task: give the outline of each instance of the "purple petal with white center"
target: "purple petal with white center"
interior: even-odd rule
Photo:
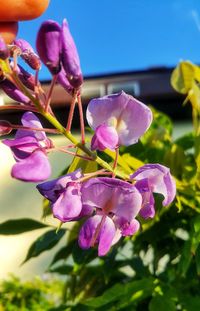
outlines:
[[[69,182],[67,185],[66,189],[61,193],[56,202],[52,204],[53,213],[54,217],[58,218],[60,221],[65,222],[73,219],[79,216],[80,213],[82,208],[81,195],[80,189],[81,185],[79,183],[73,182]]]
[[[61,39],[62,41],[62,52],[61,54],[63,67],[69,81],[72,87],[77,88],[78,88],[82,85],[83,79],[80,64],[79,56],[72,36],[70,32],[68,24],[66,19],[63,20],[62,29]]]
[[[91,145],[91,149],[94,150],[98,150],[102,151],[106,149],[107,148],[113,150],[117,147],[118,143],[118,135],[116,129],[113,127],[102,124],[96,128],[94,136],[92,138]]]
[[[48,159],[42,151],[38,150],[34,152],[31,155],[25,159],[21,161],[16,163],[12,168],[11,174],[13,178],[15,178],[23,181],[32,182],[38,182],[42,181],[46,179],[50,176],[51,172],[51,168]]]
[[[89,124],[94,130],[100,125],[104,124],[110,126],[115,127],[118,134],[119,140],[119,145],[123,145],[127,146],[136,143],[140,137],[142,135],[146,132],[150,125],[152,121],[152,113],[150,109],[145,105],[131,96],[126,94],[122,91],[122,93],[105,96],[101,98],[93,99],[89,103],[86,114],[87,120]]]
[[[170,172],[169,168],[159,164],[147,164],[139,168],[133,175],[132,173],[131,178],[137,181],[140,180],[144,179],[148,179],[148,184],[152,192],[159,193],[163,195],[164,197],[163,204],[164,206],[168,205],[174,200],[176,193],[176,185],[174,180],[170,173]]]
[[[46,198],[52,202],[53,203],[55,203],[64,189],[66,189],[68,183],[75,180],[80,178],[83,176],[80,169],[73,172],[58,178],[54,179],[50,181],[45,182],[38,185],[37,186],[38,191]]]
[[[52,20],[48,20],[48,21],[43,22],[38,32],[37,37],[36,43],[37,51],[42,61],[48,68],[53,75],[59,73],[61,69],[60,59],[61,49],[61,29],[60,25],[56,22]]]
[[[109,215],[109,213],[113,213],[119,217],[124,217],[127,221],[131,222],[133,218],[137,215],[141,207],[142,201],[141,195],[137,189],[131,184],[127,182],[114,178],[105,178],[102,177],[98,178],[93,178],[83,184],[82,189],[82,198],[83,204],[92,208],[96,208],[106,215]]]

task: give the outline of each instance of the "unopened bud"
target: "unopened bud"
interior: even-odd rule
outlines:
[[[0,120],[0,136],[7,135],[12,131],[12,127],[10,123],[8,121],[4,120]]]
[[[27,105],[30,104],[30,99],[21,92],[13,83],[6,79],[0,83],[0,88],[4,89],[3,90],[7,95],[8,96],[17,102],[19,102]]]
[[[22,39],[17,39],[19,40],[15,40],[14,43],[19,49],[20,47],[21,53],[21,57],[31,68],[35,70],[39,70],[41,67],[41,63],[40,59],[37,54],[36,55],[32,47],[26,40]]]
[[[70,84],[75,88],[79,88],[82,84],[83,82],[83,78],[81,70],[79,56],[72,35],[71,35],[67,21],[66,22],[66,18],[63,22],[62,27],[62,38],[61,36],[62,44],[62,52],[61,50],[62,61],[63,67]]]
[[[61,69],[60,61],[61,43],[61,29],[60,25],[56,22],[52,20],[48,20],[42,24],[38,32],[37,37],[36,43],[37,51],[42,61],[48,68],[50,72],[54,75],[59,73]]]

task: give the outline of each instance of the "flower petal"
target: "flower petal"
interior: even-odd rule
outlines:
[[[99,125],[106,124],[104,125],[115,127],[119,137],[119,145],[125,145],[127,146],[137,142],[141,135],[144,134],[149,127],[152,121],[152,113],[150,109],[145,105],[131,96],[126,94],[122,91],[122,93],[105,96],[104,97],[91,100],[88,106],[86,115],[89,125],[95,130]]]
[[[52,205],[54,217],[58,218],[60,221],[65,222],[73,219],[79,216],[80,213],[82,208],[81,196],[80,189],[80,184],[75,182],[69,182],[67,186],[65,192],[61,193],[56,202]]]
[[[140,223],[135,219],[132,220],[131,223],[127,222],[126,220],[121,218],[116,220],[117,226],[120,229],[122,236],[131,236],[136,233],[139,229],[140,227]]]
[[[159,164],[147,164],[139,168],[133,175],[132,173],[131,178],[136,179],[134,180],[148,179],[148,183],[151,190],[153,192],[162,194],[164,196],[163,205],[165,206],[169,204],[173,201],[176,194],[176,185],[174,180],[170,173],[170,172],[169,168]]]
[[[14,140],[8,139],[6,139],[2,141],[4,144],[11,148],[11,150],[16,160],[21,160],[26,158],[36,149],[40,147],[35,137],[29,136],[25,136],[27,137],[18,138],[12,139]]]
[[[98,178],[93,178],[83,184],[82,189],[82,196],[83,204],[95,208],[99,209],[103,213],[107,215],[110,213],[114,213],[119,217],[124,217],[127,221],[131,222],[133,218],[137,215],[141,207],[142,201],[141,195],[137,189],[131,184],[127,182],[114,178],[105,178],[102,177]]]
[[[116,230],[115,226],[111,218],[110,217],[106,217],[104,224],[102,226],[99,236],[98,257],[99,256],[103,256],[107,254],[113,244],[113,240],[115,236]]]
[[[33,182],[37,182],[42,181],[46,179],[50,176],[51,172],[51,168],[48,159],[45,154],[42,151],[38,150],[34,152],[31,155],[25,159],[21,161],[16,163],[12,168],[11,174],[13,178],[15,178],[24,181]]]
[[[143,179],[136,182],[135,187],[138,189],[142,196],[142,206],[140,212],[139,211],[140,216],[144,218],[145,219],[149,218],[153,218],[155,216],[155,212],[154,203],[155,203],[153,195],[149,186],[148,179]]]
[[[115,226],[111,218],[107,217],[103,218],[102,216],[96,215],[94,216],[89,218],[84,224],[81,229],[79,234],[79,238],[78,242],[80,247],[84,249],[88,249],[98,243],[99,243],[98,250],[98,255],[100,256],[104,256],[109,251],[111,246],[112,246],[112,242],[115,236],[116,230]]]
[[[30,99],[21,92],[13,83],[6,79],[2,81],[1,80],[0,86],[7,95],[15,101],[18,102],[22,103],[26,105],[29,105],[30,103]]]
[[[80,169],[78,169],[78,170],[55,179],[39,184],[36,186],[39,192],[45,197],[52,202],[55,203],[56,201],[59,197],[60,193],[62,193],[64,189],[66,189],[68,183],[82,177],[83,176]]]
[[[80,247],[83,249],[89,249],[92,245],[92,241],[94,237],[96,230],[101,221],[102,217],[103,216],[95,215],[97,216],[90,217],[83,225],[80,231],[79,236],[78,242]]]
[[[105,125],[101,125],[96,128],[95,133],[92,139],[91,145],[91,149],[94,150],[98,150],[102,151],[108,148],[112,150],[113,150],[117,147],[118,143],[118,135],[114,127],[112,127]]]

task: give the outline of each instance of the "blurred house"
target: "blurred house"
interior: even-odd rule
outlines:
[[[87,104],[91,98],[103,96],[107,94],[117,93],[123,90],[127,93],[134,96],[145,103],[153,106],[159,110],[165,112],[174,120],[184,120],[190,117],[191,113],[189,105],[182,108],[183,97],[181,96],[173,90],[170,84],[170,77],[173,69],[171,68],[159,67],[141,71],[126,72],[95,76],[85,77],[82,92],[82,98],[84,110],[86,109]],[[56,85],[53,92],[52,101],[52,106],[59,120],[64,124],[66,124],[66,112],[70,105],[71,97],[60,85]],[[15,123],[20,121],[21,112],[9,111],[0,112],[0,114],[3,114],[3,118]],[[9,104],[14,102],[2,93],[0,93],[0,105]],[[50,82],[45,80],[42,84],[46,93],[48,91]],[[77,116],[72,124],[76,129],[79,125],[79,120]]]

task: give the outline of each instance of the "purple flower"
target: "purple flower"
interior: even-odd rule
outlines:
[[[21,129],[16,132],[15,138],[13,140],[7,139],[3,140],[4,144],[10,147],[16,162],[12,168],[11,175],[15,178],[24,181],[36,182],[45,180],[50,176],[51,172],[51,168],[48,159],[46,155],[46,150],[52,147],[52,143],[46,136],[45,132],[41,131],[27,130],[21,130]],[[22,117],[21,123],[25,127],[42,129],[42,126],[38,118],[31,112],[26,112]]]
[[[131,175],[132,179],[136,180],[135,186],[140,192],[142,196],[143,200],[142,204],[142,208],[140,211],[140,215],[144,218],[153,218],[155,214],[154,201],[153,192],[161,194],[165,197],[162,203],[164,207],[168,205],[174,200],[176,193],[176,185],[174,180],[170,173],[169,168],[159,164],[146,164],[138,169],[135,173]]]
[[[14,100],[14,101],[22,103],[26,105],[29,105],[30,103],[30,99],[26,96],[10,81],[6,79],[2,81],[1,80],[0,87],[6,94],[8,96]]]
[[[127,94],[122,91],[121,93],[105,96],[101,98],[91,100],[88,106],[87,111],[87,120],[90,126],[95,130],[95,134],[92,140],[92,149],[104,150],[105,148],[114,149],[119,146],[122,145],[128,146],[137,142],[141,135],[143,135],[149,127],[152,121],[152,113],[150,109],[145,105],[131,96]]]
[[[100,178],[91,179],[83,184],[81,189],[82,197],[83,209],[87,210],[91,216],[81,228],[79,236],[79,244],[82,249],[87,249],[98,244],[98,256],[104,256],[109,251],[111,246],[117,242],[121,236],[126,236],[133,235],[139,228],[139,222],[135,219],[141,207],[142,202],[142,198],[138,190],[132,184],[113,178]],[[96,215],[92,216],[93,212]]]
[[[78,170],[72,173],[71,173],[50,181],[37,185],[37,188],[40,193],[51,202],[51,205],[54,217],[58,218],[60,221],[65,222],[72,220],[74,220],[78,217],[81,212],[82,208],[81,193],[81,185],[79,182],[75,181],[83,176],[80,170]]]

